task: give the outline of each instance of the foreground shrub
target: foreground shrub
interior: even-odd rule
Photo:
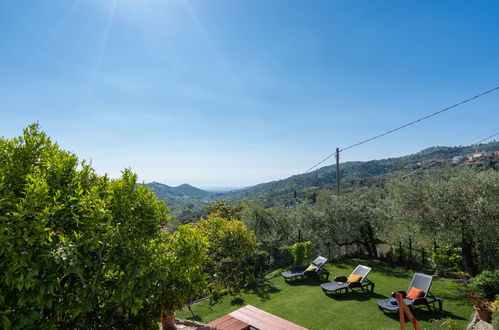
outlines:
[[[499,269],[494,271],[484,271],[475,277],[471,279],[468,284],[468,291],[475,293],[485,296],[489,300],[493,300],[496,295],[499,294]]]
[[[187,227],[172,235],[163,230],[168,222],[168,210],[163,201],[158,201],[153,193],[143,185],[137,185],[136,176],[128,170],[123,171],[121,178],[116,180],[97,175],[89,165],[79,161],[75,155],[62,150],[33,124],[24,131],[23,136],[9,140],[0,139],[0,270],[0,321],[3,328],[151,328],[156,327],[164,309],[168,314],[181,307],[195,291],[205,287],[202,264],[206,254],[207,242],[198,230]]]

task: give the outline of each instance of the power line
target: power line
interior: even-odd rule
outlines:
[[[499,131],[498,133],[496,133],[490,136],[479,141],[473,144],[479,144],[484,141],[489,139],[497,135],[499,135]]]
[[[357,143],[339,150],[341,152],[350,149],[379,138],[412,125],[437,115],[441,113],[452,109],[478,98],[495,91],[499,89],[499,86],[491,89],[484,92],[445,108],[431,114],[418,119],[403,125],[396,128]],[[332,153],[306,171],[305,170],[304,174],[309,172],[336,154],[337,153]]]
[[[482,137],[494,132],[498,130],[499,128],[495,128],[495,129],[490,130],[482,134],[481,134],[474,139],[469,142],[468,144],[475,144],[477,140],[481,139]]]
[[[418,168],[412,172],[402,176],[400,179],[403,179],[416,173],[424,169],[427,169],[432,166],[436,164],[436,162],[433,162],[426,166],[422,166]]]

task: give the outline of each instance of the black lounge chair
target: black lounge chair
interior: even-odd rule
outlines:
[[[432,276],[420,273],[415,273],[408,287],[407,292],[401,291],[397,291],[392,293],[392,298],[388,298],[377,302],[378,306],[381,310],[398,311],[399,308],[398,303],[395,297],[395,293],[397,292],[401,293],[405,303],[409,308],[413,309],[414,306],[425,304],[430,312],[432,311],[432,307],[434,311],[442,311],[442,300],[433,296],[430,292],[430,288],[433,280]],[[419,297],[415,299],[411,299],[407,298],[408,291],[409,293],[413,287],[422,290],[423,294]],[[437,304],[438,305],[438,309],[434,306]]]
[[[285,280],[300,278],[303,279],[304,276],[313,274],[318,275],[323,279],[327,280],[329,276],[329,272],[321,268],[327,261],[327,259],[320,256],[314,260],[309,267],[309,268],[313,266],[314,270],[308,270],[310,271],[297,269],[298,270],[291,270],[282,272],[281,275]]]
[[[344,289],[346,293],[347,292],[356,288],[360,288],[362,292],[369,291],[373,293],[375,284],[366,278],[371,270],[371,268],[363,265],[358,265],[351,274],[350,276],[354,275],[361,276],[360,280],[353,282],[348,282],[348,278],[344,276],[338,276],[331,282],[320,284],[323,291],[327,293],[339,292],[341,293]]]

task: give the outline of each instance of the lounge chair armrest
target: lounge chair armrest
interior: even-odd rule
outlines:
[[[396,295],[396,293],[400,293],[402,294],[402,298],[406,298],[407,294],[405,291],[394,291],[396,292],[392,292],[392,297],[396,297],[395,293]]]
[[[338,276],[334,278],[334,281],[337,282],[345,282],[349,279],[345,276]]]

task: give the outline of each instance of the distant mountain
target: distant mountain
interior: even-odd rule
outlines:
[[[213,193],[195,187],[188,184],[183,184],[176,187],[168,186],[168,185],[156,182],[148,183],[147,182],[146,186],[153,190],[159,198],[164,200],[173,199],[183,199],[188,198],[197,199],[201,199],[210,197]]]
[[[226,186],[228,187],[223,186],[219,186],[217,187],[202,187],[202,189],[207,191],[210,192],[221,193],[238,191],[243,189],[247,187],[243,186]]]

